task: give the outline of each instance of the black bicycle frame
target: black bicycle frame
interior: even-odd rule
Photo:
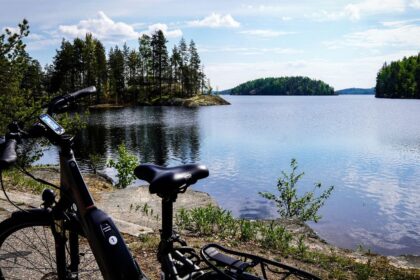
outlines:
[[[60,209],[64,210],[72,207],[73,203],[76,205],[81,226],[105,280],[130,280],[145,279],[144,275],[128,249],[119,231],[110,217],[104,212],[96,207],[82,176],[75,159],[71,146],[71,140],[63,139],[59,146],[60,150],[59,156],[60,160],[61,192],[60,198],[55,207],[56,213],[60,213]],[[78,259],[75,250],[77,250],[77,239],[70,234],[69,238],[72,263],[70,271],[77,271]],[[65,243],[59,241],[59,234],[55,233],[54,236],[58,236],[57,252],[57,265],[61,262],[65,262],[65,248],[59,244]],[[63,272],[58,271],[60,279],[66,279]],[[57,219],[58,224],[61,221]]]

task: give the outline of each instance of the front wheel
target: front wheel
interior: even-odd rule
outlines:
[[[103,279],[94,257],[91,251],[87,240],[78,233],[69,229],[63,229],[65,241],[72,240],[73,245],[66,241],[65,258],[65,267],[60,269],[66,271],[66,277],[58,277],[57,263],[64,263],[62,262],[57,262],[56,253],[56,244],[54,236],[51,229],[53,221],[49,212],[42,209],[34,209],[23,212],[16,212],[9,218],[0,223],[0,280],[19,279],[29,280],[34,279],[40,280],[65,279]],[[77,266],[77,270],[73,269]]]

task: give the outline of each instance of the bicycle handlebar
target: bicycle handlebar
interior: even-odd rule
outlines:
[[[46,130],[40,123],[36,123],[26,132],[21,130],[16,122],[12,122],[8,127],[9,131],[6,136],[6,141],[0,144],[2,148],[0,151],[0,170],[4,169],[8,167],[14,163],[17,159],[17,155],[16,150],[18,141],[22,138],[35,138],[46,135],[40,130]],[[54,98],[48,105],[44,106],[49,114],[63,112],[74,102],[78,99],[82,98],[88,95],[96,92],[96,88],[93,86],[71,93],[61,96]]]
[[[69,107],[71,103],[79,99],[96,92],[96,86],[92,86],[87,88],[71,93],[54,98],[46,107],[48,108],[47,113],[51,115],[52,114],[62,112]]]
[[[13,138],[8,138],[4,144],[3,143],[4,147],[2,153],[0,157],[0,170],[5,168],[9,166],[14,163],[17,159],[17,155],[16,151],[17,145],[17,140]]]

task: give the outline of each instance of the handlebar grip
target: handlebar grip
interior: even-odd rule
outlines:
[[[75,92],[66,95],[74,100],[81,98],[96,92],[96,87],[94,86],[90,86],[92,87],[85,88]]]
[[[3,169],[9,166],[14,163],[17,159],[16,146],[17,148],[17,141],[14,139],[7,139],[5,143],[4,144],[4,148],[0,157],[0,169]]]

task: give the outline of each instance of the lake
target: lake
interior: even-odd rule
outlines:
[[[221,106],[194,108],[168,107],[147,107],[129,108],[91,113],[88,126],[76,138],[76,155],[86,169],[86,161],[88,153],[97,153],[103,156],[102,168],[115,175],[114,171],[105,168],[105,160],[115,156],[117,145],[123,143],[144,162],[150,162],[169,166],[193,162],[205,163],[210,171],[210,177],[197,183],[193,188],[207,192],[215,198],[222,208],[231,210],[235,216],[246,218],[276,218],[276,208],[259,196],[258,191],[275,191],[277,180],[282,170],[289,171],[290,159],[295,158],[305,175],[300,184],[300,191],[312,190],[315,182],[322,182],[324,187],[335,185],[335,190],[321,211],[323,220],[309,225],[323,238],[336,246],[355,249],[359,244],[378,253],[390,255],[409,254],[420,254],[420,100],[400,100],[376,99],[372,96],[294,97],[266,96],[225,96],[232,106]],[[56,152],[51,148],[40,162],[56,162]]]

